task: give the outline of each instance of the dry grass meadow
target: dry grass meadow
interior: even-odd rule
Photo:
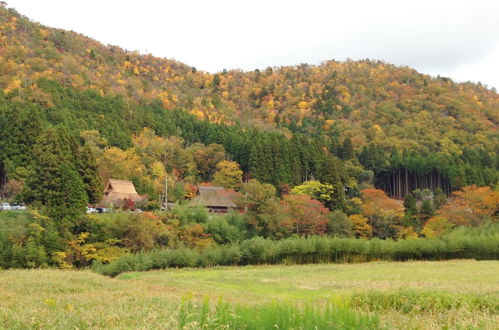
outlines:
[[[281,266],[222,267],[203,269],[176,269],[122,274],[116,278],[105,277],[89,271],[35,270],[12,270],[0,271],[0,329],[22,329],[163,328],[216,328],[222,325],[220,310],[214,311],[221,298],[229,306],[244,306],[240,309],[225,311],[227,315],[241,313],[251,315],[252,311],[277,309],[267,316],[269,322],[284,309],[281,304],[286,304],[285,313],[296,314],[296,309],[305,308],[304,315],[313,313],[307,307],[334,306],[380,320],[379,324],[366,320],[365,327],[376,328],[430,329],[449,328],[470,328],[495,329],[499,323],[499,261],[454,260],[435,262],[377,262],[358,264],[336,264]],[[310,324],[301,319],[293,323],[283,323],[290,327],[307,329]],[[231,323],[227,328],[259,328],[248,323]],[[337,323],[339,328],[355,328],[354,323]]]

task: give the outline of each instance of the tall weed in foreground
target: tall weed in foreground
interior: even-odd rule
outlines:
[[[495,295],[489,295],[467,294],[456,295],[445,292],[431,291],[424,292],[409,290],[388,291],[390,292],[371,291],[360,293],[354,293],[349,298],[349,302],[352,307],[366,309],[370,311],[385,311],[390,310],[409,314],[414,313],[418,314],[423,313],[443,313],[451,311],[463,310],[480,313],[495,314],[499,314],[499,296]]]
[[[382,329],[378,316],[363,314],[343,307],[339,307],[331,303],[321,306],[310,304],[299,306],[288,303],[272,302],[260,305],[233,305],[220,300],[213,308],[206,298],[201,304],[188,299],[184,299],[181,304],[178,315],[178,327],[184,329],[286,329]]]

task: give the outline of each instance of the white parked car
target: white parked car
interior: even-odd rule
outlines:
[[[9,210],[10,212],[11,208],[11,207],[9,203],[1,203],[0,206],[0,210],[4,210],[5,211]]]
[[[96,210],[98,213],[107,213],[108,211],[108,209],[103,207],[97,207]]]
[[[27,210],[26,205],[17,203],[15,203],[11,205],[11,210]]]
[[[86,212],[87,214],[94,213],[98,213],[98,212],[95,208],[89,207],[88,206]]]

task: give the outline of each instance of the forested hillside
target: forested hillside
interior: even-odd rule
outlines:
[[[332,237],[398,239],[440,236],[459,226],[476,226],[497,221],[499,165],[499,93],[472,82],[458,84],[449,79],[420,74],[414,70],[377,61],[329,61],[317,66],[303,64],[291,67],[276,67],[246,72],[233,70],[210,74],[178,62],[103,45],[77,33],[45,27],[0,5],[0,200],[29,204],[27,213],[0,212],[0,267],[33,267],[52,264],[64,268],[89,266],[94,261],[109,263],[124,254],[167,247],[181,253],[197,253],[209,248],[248,241],[259,251],[263,239],[281,240],[295,236],[328,235]],[[83,215],[87,206],[101,204],[104,185],[109,179],[132,181],[144,201],[140,207],[153,212],[161,208],[166,199],[177,204],[172,211],[140,214],[118,212],[100,217]],[[186,207],[202,185],[230,187],[236,211],[224,216],[211,216],[204,209]],[[125,201],[121,208],[131,209]]]
[[[11,9],[0,8],[0,83],[2,110],[2,185],[10,178],[24,178],[23,169],[28,166],[30,149],[41,130],[48,125],[64,125],[74,137],[79,137],[81,132],[95,130],[111,145],[124,150],[132,146],[131,136],[148,127],[161,136],[182,136],[184,147],[195,142],[222,144],[231,158],[237,161],[246,175],[275,185],[286,184],[295,185],[311,178],[327,180],[324,168],[347,167],[350,173],[343,175],[343,185],[372,181],[391,195],[402,197],[414,189],[440,187],[448,193],[468,184],[493,185],[497,182],[498,147],[499,97],[495,90],[469,83],[457,84],[446,78],[436,78],[421,74],[412,69],[369,60],[340,62],[329,61],[317,66],[303,64],[293,67],[279,67],[245,72],[233,70],[210,74],[177,62],[101,44],[77,33],[49,28],[33,22]]]

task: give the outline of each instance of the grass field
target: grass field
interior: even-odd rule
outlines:
[[[262,319],[280,319],[303,312],[304,318],[283,324],[287,327],[310,327],[306,315],[313,316],[320,328],[327,328],[330,320],[349,319],[339,328],[377,328],[382,327],[416,329],[443,328],[476,328],[495,329],[499,323],[499,261],[456,260],[456,261],[309,265],[293,266],[266,266],[226,267],[202,269],[182,269],[123,274],[113,279],[86,271],[31,270],[10,270],[0,272],[0,328],[179,328],[196,328],[204,324],[208,327],[217,328],[221,319],[237,314],[248,319],[251,323],[231,323],[230,329],[245,324],[247,328],[262,328],[264,323],[254,324],[255,314]],[[343,311],[341,316],[323,311],[328,308]],[[216,303],[221,297],[226,304]]]

